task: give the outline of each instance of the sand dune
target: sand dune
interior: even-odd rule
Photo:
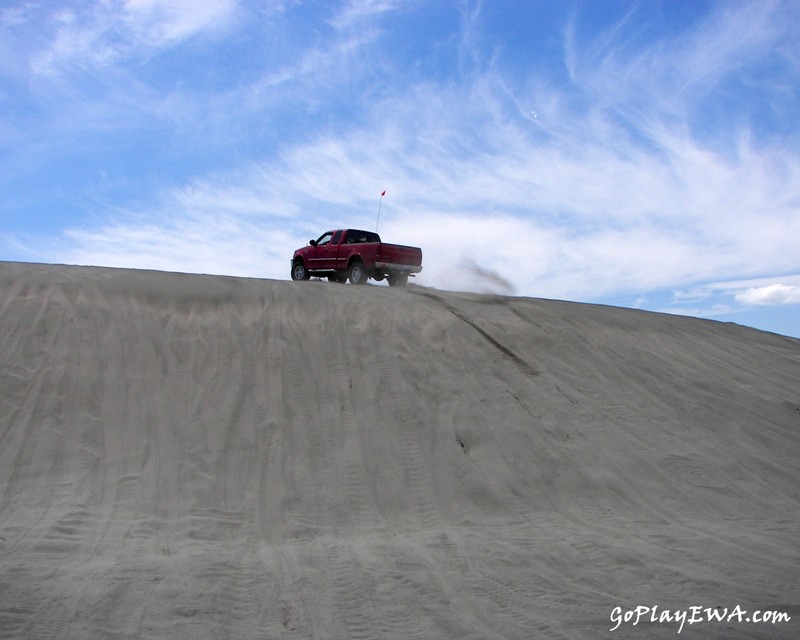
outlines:
[[[800,628],[800,341],[729,324],[574,303],[309,282],[299,283],[97,268],[1,263],[0,268],[0,638],[253,638],[795,638]],[[612,633],[611,611],[641,605],[679,611],[694,606],[787,611],[790,623],[716,622],[680,625],[668,622],[623,623]]]

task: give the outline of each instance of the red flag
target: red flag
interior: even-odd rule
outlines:
[[[381,193],[381,197],[385,196],[386,192],[385,190]]]

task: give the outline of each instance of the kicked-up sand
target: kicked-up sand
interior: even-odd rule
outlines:
[[[405,290],[98,268],[0,263],[0,639],[377,639],[800,638],[800,341],[731,324],[585,304],[444,292],[412,286]]]

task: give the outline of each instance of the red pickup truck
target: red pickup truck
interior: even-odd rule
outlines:
[[[311,276],[326,277],[333,282],[346,282],[349,278],[350,284],[365,284],[370,277],[378,281],[387,279],[390,286],[406,286],[409,276],[422,271],[422,252],[420,248],[393,244],[383,243],[377,233],[353,229],[344,229],[324,232],[317,240],[311,240],[307,246],[295,251],[291,263],[291,276],[293,280],[308,280]]]

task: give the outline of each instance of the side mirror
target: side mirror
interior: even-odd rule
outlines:
[[[317,244],[316,240],[313,239],[309,241],[310,246],[315,247],[317,246]]]

